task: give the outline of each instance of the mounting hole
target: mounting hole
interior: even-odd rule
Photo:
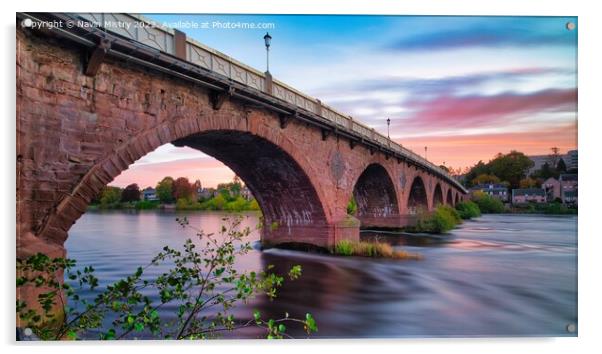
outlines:
[[[576,27],[575,23],[570,21],[566,23],[566,26],[565,24],[567,30],[571,31],[575,29]]]
[[[25,19],[21,22],[22,27],[32,27],[33,23],[33,21],[31,19],[27,18]]]
[[[566,326],[566,331],[570,333],[572,333],[576,332],[576,325],[572,323]]]

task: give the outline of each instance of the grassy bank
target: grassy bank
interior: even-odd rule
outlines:
[[[187,200],[189,199],[178,199],[175,204],[175,210],[223,211],[235,212],[250,211],[260,211],[259,205],[255,199],[247,200],[241,197],[234,198],[230,200],[225,199],[218,196],[202,202]],[[164,204],[159,201],[150,201],[142,200],[131,202],[120,202],[101,204],[93,204],[89,205],[88,210],[146,210],[159,209],[163,208],[167,205],[174,205],[172,204]]]
[[[357,256],[379,258],[406,259],[418,260],[423,258],[421,255],[400,250],[396,250],[390,245],[386,243],[343,240],[337,243],[331,251],[332,254],[343,256]]]
[[[88,210],[114,210],[125,209],[129,210],[133,209],[140,210],[157,209],[161,207],[160,201],[149,201],[141,200],[143,201],[127,202],[121,202],[102,204],[104,203],[96,204],[92,204],[88,206]]]
[[[514,205],[507,209],[507,212],[511,213],[520,214],[536,214],[559,215],[577,215],[578,211],[577,207],[570,207],[564,204],[555,202],[551,203],[539,204],[533,203],[521,205]]]

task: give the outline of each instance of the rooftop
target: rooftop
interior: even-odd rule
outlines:
[[[521,196],[536,195],[545,196],[546,194],[545,190],[541,188],[525,188],[523,189],[513,189],[512,191],[512,195],[515,196]]]

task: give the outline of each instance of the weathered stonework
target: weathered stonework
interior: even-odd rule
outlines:
[[[425,210],[434,207],[434,190],[439,187],[444,202],[457,201],[462,197],[461,192],[432,174],[362,145],[350,146],[348,141],[333,134],[324,138],[320,130],[294,118],[283,127],[276,113],[228,97],[218,109],[211,104],[209,90],[185,81],[114,59],[106,59],[94,77],[84,75],[83,54],[81,48],[50,38],[40,37],[19,27],[17,35],[17,254],[21,258],[39,252],[64,255],[63,245],[71,227],[102,188],[138,159],[166,143],[197,148],[219,159],[241,176],[257,198],[266,220],[261,236],[265,244],[300,242],[329,247],[341,239],[358,239],[360,222],[366,226],[396,227],[407,224],[413,182],[419,177],[425,187]],[[357,220],[347,215],[346,206],[353,194],[362,198],[362,209]]]

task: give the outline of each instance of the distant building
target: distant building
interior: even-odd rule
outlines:
[[[479,184],[470,188],[471,195],[479,191],[499,199],[504,202],[508,202],[508,189],[505,185],[501,184]]]
[[[249,200],[253,199],[253,196],[251,192],[247,186],[241,187],[240,194],[244,199]]]
[[[204,200],[209,199],[216,196],[217,195],[217,191],[213,188],[198,188],[197,191],[197,199],[200,200]]]
[[[156,190],[154,188],[148,187],[142,191],[142,194],[143,200],[148,201],[155,201],[159,200],[159,199],[156,194]]]
[[[550,155],[533,155],[527,157],[535,164],[529,169],[528,174],[529,175],[541,169],[545,163],[551,164],[550,161]]]
[[[571,150],[567,153],[566,157],[563,158],[565,162],[568,171],[569,170],[577,170],[578,168],[578,150]]]
[[[541,188],[526,188],[522,189],[512,189],[512,204],[525,204],[530,202],[537,203],[546,203],[546,193],[545,189]]]
[[[527,157],[535,164],[528,170],[528,175],[530,175],[536,171],[541,169],[546,162],[552,168],[557,167],[554,165],[552,155],[533,155]],[[561,159],[563,160],[566,166],[567,170],[577,169],[578,165],[578,150],[570,150],[565,155],[559,154],[558,156],[558,160],[556,163]]]
[[[552,177],[550,177],[542,183],[542,188],[546,191],[547,201],[551,202],[555,200],[557,198],[561,199],[561,186],[560,182],[556,179]]]
[[[559,176],[560,190],[561,198],[563,203],[572,204],[577,204],[578,179],[578,174],[562,174]]]

